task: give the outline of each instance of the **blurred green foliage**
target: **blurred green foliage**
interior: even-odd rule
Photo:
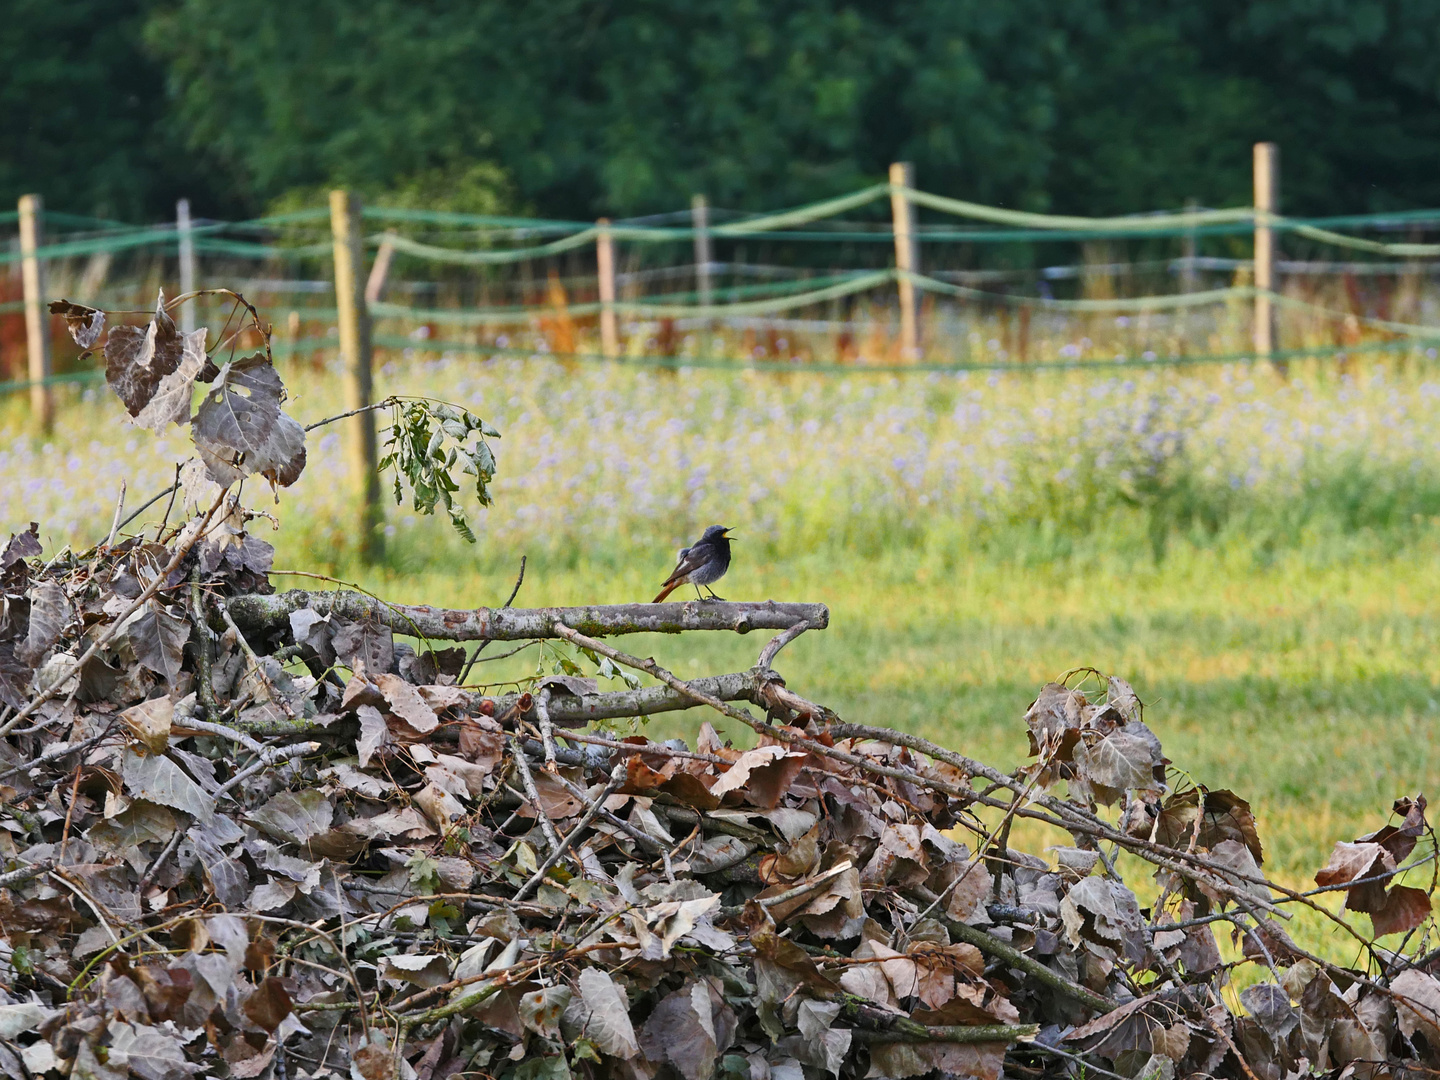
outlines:
[[[161,214],[182,182],[203,213],[249,213],[337,182],[377,193],[398,189],[438,206],[526,209],[555,217],[642,213],[681,207],[698,190],[719,206],[762,208],[803,202],[875,181],[890,160],[913,159],[924,187],[1015,207],[1099,213],[1178,205],[1190,196],[1215,206],[1249,201],[1249,142],[1268,137],[1283,146],[1285,206],[1299,213],[1356,212],[1440,202],[1440,173],[1431,160],[1440,124],[1440,6],[1418,0],[1172,0],[1143,4],[1135,0],[943,0],[610,2],[457,0],[79,0],[63,5],[17,0],[0,30],[0,124],[5,134],[0,198],[41,189],[56,208]]]

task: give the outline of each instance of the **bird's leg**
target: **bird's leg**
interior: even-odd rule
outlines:
[[[709,593],[709,600],[724,602],[724,599],[715,594],[712,588],[707,585],[705,587]]]

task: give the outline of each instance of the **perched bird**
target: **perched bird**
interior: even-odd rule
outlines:
[[[663,602],[676,588],[686,584],[695,585],[698,598],[702,586],[706,587],[711,599],[722,600],[708,587],[722,577],[729,568],[731,557],[729,527],[711,525],[693,546],[683,549],[679,552],[677,565],[653,603]]]

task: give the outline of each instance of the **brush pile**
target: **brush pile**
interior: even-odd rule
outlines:
[[[188,553],[137,540],[44,564],[34,531],[13,537],[1,555],[0,695],[7,707],[0,761],[5,876],[0,877],[0,1061],[12,1077],[401,1076],[774,1078],[1048,1075],[1282,1077],[1340,1070],[1370,1074],[1440,1067],[1440,987],[1430,946],[1432,889],[1395,883],[1400,872],[1433,880],[1434,843],[1421,798],[1396,803],[1396,823],[1338,846],[1317,880],[1373,925],[1329,915],[1358,945],[1355,970],[1305,952],[1281,928],[1290,904],[1330,909],[1265,881],[1257,826],[1244,800],[1227,791],[1178,787],[1127,683],[1085,674],[1098,693],[1049,684],[1024,716],[1036,762],[1010,776],[903,733],[852,725],[792,692],[771,666],[785,643],[827,622],[820,605],[698,603],[586,609],[445,611],[389,605],[355,593],[269,593],[266,545],[251,537],[197,540]],[[495,698],[457,685],[465,652],[446,642],[533,638],[567,643],[603,677],[631,668],[656,683],[601,693],[596,679],[561,674]],[[653,629],[778,629],[751,670],[687,683],[592,636]],[[692,745],[619,737],[594,722],[703,705],[759,731],[755,747],[736,750],[701,721]],[[1048,822],[1065,844],[1034,854],[1007,843],[1017,817]],[[1238,996],[1223,991],[1236,965],[1258,965],[1262,978]],[[1213,931],[1218,923],[1241,948],[1226,962]]]
[[[180,525],[124,538],[119,508],[108,541],[85,553],[44,554],[35,526],[0,550],[0,1064],[8,1076],[173,1080],[189,1077],[786,1080],[1099,1076],[1137,1079],[1432,1075],[1440,1066],[1440,961],[1432,913],[1437,851],[1423,796],[1397,800],[1391,824],[1339,844],[1306,894],[1267,880],[1258,826],[1243,797],[1191,784],[1171,768],[1131,686],[1087,669],[1045,687],[1017,721],[1035,760],[1010,774],[905,733],[850,723],[792,690],[772,666],[786,644],[829,623],[821,604],[699,602],[578,608],[448,610],[392,604],[355,592],[273,592],[270,546],[248,532],[240,481],[287,486],[305,469],[304,429],[283,414],[284,389],[267,353],[216,363],[201,331],[180,336],[162,298],[147,328],[115,326],[105,345],[108,381],[138,423],[190,425],[198,456],[177,472]],[[450,468],[461,463],[485,501],[494,432],[464,410],[397,400],[387,462],[407,478],[418,507],[458,514]],[[687,681],[601,640],[631,633],[772,632],[751,669]],[[495,641],[542,642],[550,667],[496,696],[466,682],[478,650]],[[690,743],[637,737],[635,718],[701,707],[755,741],[738,749],[698,718]],[[1302,949],[1284,927],[1298,908],[1334,929],[1327,956]],[[81,345],[98,343],[105,313],[59,303]],[[1028,852],[1010,841],[1019,820],[1049,841]]]

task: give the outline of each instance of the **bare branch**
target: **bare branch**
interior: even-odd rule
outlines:
[[[776,656],[784,647],[806,631],[811,628],[808,621],[803,620],[796,623],[773,638],[762,650],[757,661],[756,668],[763,672],[770,669]]]
[[[828,609],[821,604],[762,602],[695,602],[660,604],[646,603],[557,608],[479,608],[471,610],[387,604],[366,595],[344,590],[316,592],[295,590],[273,595],[245,595],[229,600],[230,614],[247,633],[264,634],[288,631],[290,613],[308,607],[323,616],[332,613],[353,620],[367,620],[389,627],[393,632],[446,641],[528,640],[559,637],[552,628],[557,621],[593,637],[640,633],[674,633],[705,630],[747,633],[753,630],[784,630],[803,620],[818,630],[828,626]]]

